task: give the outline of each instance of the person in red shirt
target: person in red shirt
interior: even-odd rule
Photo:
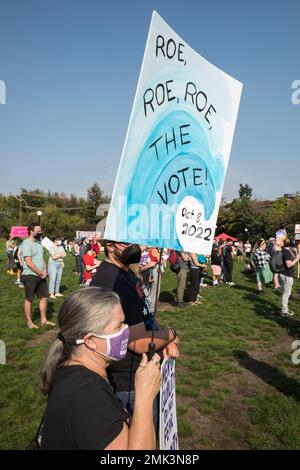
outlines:
[[[95,237],[91,242],[92,249],[95,251],[96,255],[97,256],[100,252],[100,245],[99,241],[97,237]]]
[[[100,261],[96,258],[96,254],[90,243],[88,246],[87,244],[87,251],[85,255],[83,257],[83,261],[85,268],[84,276],[84,280],[85,286],[89,285],[92,279],[93,273],[94,270],[94,273],[100,264]]]

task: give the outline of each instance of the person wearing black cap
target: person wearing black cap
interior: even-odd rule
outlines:
[[[110,381],[118,398],[123,402],[124,406],[133,410],[134,400],[134,375],[140,363],[142,354],[148,351],[149,344],[152,338],[152,331],[147,330],[145,326],[151,319],[151,314],[144,295],[141,283],[134,273],[129,269],[129,265],[140,261],[141,253],[139,245],[110,241],[105,241],[105,253],[106,257],[99,267],[91,282],[90,286],[106,287],[117,293],[120,297],[125,317],[125,322],[129,325],[130,331],[130,335],[127,354],[125,358],[117,363],[113,363],[110,367],[109,373]],[[154,337],[155,349],[162,352],[164,356],[175,358],[179,356],[178,346],[179,339],[175,330],[168,328],[160,329],[157,325]]]

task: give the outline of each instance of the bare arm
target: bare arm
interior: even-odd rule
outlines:
[[[33,271],[39,276],[42,277],[43,273],[32,261],[32,258],[30,256],[26,256],[25,259],[25,261],[28,267]],[[44,271],[45,269],[45,260],[44,262]]]
[[[95,264],[91,265],[85,265],[85,267],[88,272],[93,270],[97,268],[100,265],[100,261],[97,260]]]
[[[130,335],[129,340],[128,349],[138,354],[141,354],[148,351],[149,343],[152,337],[152,331],[146,330],[143,322],[132,326],[130,326]],[[171,329],[165,328],[155,331],[154,340],[156,350],[160,350],[166,347],[169,343],[175,339]]]
[[[183,252],[181,253],[180,254],[180,255],[183,261],[186,262],[189,260],[189,255]]]
[[[56,259],[64,258],[66,255],[66,253],[59,253],[61,254],[51,255],[50,253],[50,257],[51,256],[53,260],[58,260]]]
[[[204,264],[199,263],[197,258],[195,254],[194,253],[190,255],[192,259],[194,264],[198,267],[203,268],[207,266]]]
[[[294,266],[300,259],[300,252],[293,261],[291,260],[286,260],[286,264],[287,268],[290,268]]]
[[[156,264],[155,262],[151,261],[149,262],[144,266],[140,267],[140,272],[143,272],[155,266]]]
[[[21,267],[23,266],[23,264],[21,256],[21,252],[22,252],[20,248],[17,255],[17,257]]]
[[[153,358],[149,363],[144,353],[140,366],[135,374],[135,387],[136,395],[134,408],[134,412],[130,429],[124,424],[121,432],[104,450],[155,450],[156,446],[156,439],[153,420],[153,401],[159,390],[161,379],[160,370],[155,362],[159,362],[160,358],[156,353]]]

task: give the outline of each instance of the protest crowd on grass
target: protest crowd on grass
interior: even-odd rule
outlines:
[[[87,190],[87,198],[36,189],[31,191],[21,188],[18,195],[11,193],[11,182],[0,198],[0,236],[5,236],[6,267],[1,279],[8,299],[15,295],[19,307],[4,304],[6,330],[0,340],[0,365],[6,365],[6,341],[10,363],[3,376],[14,373],[12,393],[6,383],[3,391],[6,416],[1,423],[8,431],[5,440],[24,431],[16,422],[19,415],[28,422],[32,397],[11,414],[12,394],[17,402],[22,372],[38,376],[38,402],[45,404],[40,413],[40,424],[27,448],[46,450],[144,450],[179,451],[180,413],[187,413],[186,435],[192,432],[191,421],[195,420],[198,430],[209,426],[203,418],[203,405],[209,401],[218,407],[227,390],[224,383],[235,381],[225,373],[236,373],[234,364],[243,365],[246,371],[237,384],[238,391],[226,405],[226,423],[242,413],[230,406],[238,399],[245,403],[242,391],[248,369],[278,391],[299,402],[299,384],[257,357],[249,357],[244,330],[238,323],[248,315],[252,333],[251,341],[262,342],[259,329],[264,325],[265,337],[269,338],[275,327],[298,331],[297,314],[292,294],[295,277],[300,278],[300,195],[296,186],[275,172],[282,163],[282,158],[266,162],[267,176],[259,156],[264,154],[263,140],[272,158],[284,140],[267,139],[269,128],[253,150],[253,129],[273,120],[265,117],[266,99],[257,105],[246,101],[256,96],[250,77],[268,75],[245,73],[251,62],[250,49],[240,40],[247,62],[239,71],[234,72],[234,58],[226,60],[226,37],[216,35],[226,71],[217,67],[218,56],[209,62],[179,36],[154,9],[152,16],[128,128],[113,187],[106,186],[111,195],[106,197],[97,182]],[[43,139],[50,154],[38,152],[44,164],[32,168],[25,157],[26,171],[18,164],[14,184],[25,184],[30,173],[46,187],[52,173],[55,183],[79,192],[85,178],[100,173],[103,182],[114,168],[113,145],[118,139],[119,119],[123,114],[121,97],[129,94],[128,83],[120,80],[118,93],[108,91],[113,79],[101,84],[98,76],[124,78],[130,72],[137,43],[123,54],[117,30],[126,38],[127,12],[118,26],[108,26],[116,40],[110,42],[103,75],[103,55],[91,43],[83,50],[87,68],[80,65],[80,48],[76,47],[76,65],[82,71],[96,70],[92,74],[97,89],[93,93],[89,74],[84,94],[87,103],[101,103],[101,111],[94,116],[92,107],[80,108],[80,94],[76,88],[76,113],[68,113],[68,124],[57,125],[61,112],[53,120],[50,134]],[[244,84],[246,89],[242,103],[241,135],[240,154],[244,156],[249,181],[254,180],[255,169],[269,195],[293,191],[268,202],[252,197],[252,187],[239,183],[239,197],[227,202],[223,192]],[[12,175],[12,167],[22,146],[26,155],[38,153],[21,142],[14,150],[13,142],[19,134],[17,125],[8,146],[4,139],[6,174]],[[20,134],[43,136],[47,120],[41,119],[44,129],[30,121],[30,116],[41,113],[27,113],[31,131],[22,122]],[[73,70],[68,49],[60,82],[77,84],[67,71]],[[67,29],[63,40],[51,39],[51,44],[61,45],[49,55],[62,57]],[[300,429],[291,432],[290,441],[285,441],[285,426],[282,448],[295,447],[294,435],[300,440]],[[226,429],[237,447],[243,434],[237,428]],[[43,343],[33,366],[27,349],[37,345]],[[176,403],[176,380],[179,376],[178,396],[187,397],[186,408]],[[85,38],[97,35],[81,33],[81,23],[75,33],[84,44]],[[199,34],[197,23],[197,41],[203,48],[208,34]],[[59,111],[69,106],[63,102],[70,93],[62,93]],[[289,418],[295,416],[291,402],[287,399],[288,413]],[[93,39],[94,44],[105,46],[110,33],[103,40]],[[98,130],[87,146],[83,135],[92,136],[93,128]],[[55,80],[44,89],[57,93]],[[250,107],[256,110],[252,124],[248,119]],[[103,106],[105,96],[110,97],[109,112]],[[198,371],[194,388],[191,383],[192,371]],[[113,43],[118,43],[117,57],[112,55]],[[60,101],[50,93],[51,107]],[[27,95],[32,97],[48,95],[43,91]],[[72,131],[71,116],[80,126]],[[287,351],[287,337],[282,339],[282,350]],[[36,109],[49,110],[42,100]],[[119,55],[130,66],[123,70]],[[215,395],[209,391],[210,381],[214,381]],[[61,139],[55,136],[60,126],[64,134]],[[110,72],[112,63],[118,63],[118,71]],[[27,82],[38,88],[35,76]],[[101,70],[93,69],[100,56]],[[32,392],[32,382],[21,391]],[[76,182],[72,179],[75,171],[80,172]],[[190,442],[194,449],[200,442],[195,440]],[[77,15],[83,24],[86,15]],[[233,15],[226,24],[235,24]],[[17,335],[10,325],[19,327]],[[188,32],[194,30],[188,20]],[[206,389],[199,398],[199,388]],[[287,128],[292,127],[284,115]],[[270,133],[277,134],[274,124]],[[299,347],[296,339],[291,348]],[[9,78],[12,73],[4,67]]]
[[[278,315],[290,317],[294,315],[288,304],[292,289],[294,272],[300,258],[299,244],[288,238],[285,228],[281,227],[274,238],[240,241],[224,233],[215,237],[210,256],[102,239],[98,233],[68,240],[56,236],[49,240],[40,225],[32,223],[27,227],[28,237],[19,239],[10,234],[6,242],[7,264],[6,274],[16,276],[15,286],[24,290],[25,326],[34,331],[45,326],[60,328],[58,334],[48,353],[41,375],[40,390],[48,396],[48,403],[43,419],[41,445],[43,449],[88,448],[133,449],[155,448],[159,422],[159,407],[158,394],[161,381],[159,368],[163,357],[177,359],[179,355],[179,338],[174,328],[160,328],[155,316],[160,290],[161,279],[166,269],[172,270],[177,286],[174,310],[183,315],[186,307],[199,306],[209,312],[209,307],[205,302],[206,289],[217,289],[220,296],[224,296],[224,289],[234,289],[233,263],[243,263],[245,275],[250,275],[257,286],[257,295],[263,295],[266,288],[271,289],[278,295]],[[47,303],[64,296],[60,290],[65,257],[73,257],[73,273],[78,279],[78,290],[66,297],[58,313],[58,325],[47,318]],[[40,323],[32,322],[31,307],[35,297],[39,300]],[[103,433],[96,432],[97,425],[104,420],[110,423]],[[148,361],[147,354],[150,341],[154,344],[155,355]],[[72,431],[63,431],[65,420],[72,420]],[[65,402],[73,404],[66,412]],[[129,428],[127,424],[131,418],[132,422]],[[61,401],[62,393],[65,401]]]

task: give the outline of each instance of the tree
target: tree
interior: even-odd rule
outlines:
[[[88,190],[88,199],[82,197],[78,198],[74,193],[69,196],[62,192],[43,191],[39,189],[29,190],[20,187],[20,195],[0,195],[0,235],[3,237],[10,233],[12,225],[26,225],[30,222],[38,222],[37,210],[42,210],[43,214],[41,220],[45,235],[50,236],[63,236],[67,238],[71,238],[75,236],[75,230],[86,230],[91,231],[95,230],[96,220],[96,210],[99,204],[109,202],[109,198],[104,195],[99,185],[95,183]]]
[[[245,240],[249,237],[253,239],[257,238],[261,233],[263,229],[263,225],[258,215],[254,213],[251,204],[252,198],[252,188],[247,184],[240,184],[239,194],[239,198],[233,199],[230,203],[226,203],[220,208],[217,225],[218,227],[218,233],[224,232],[236,237],[237,239]]]
[[[96,223],[96,211],[98,206],[102,203],[109,202],[109,198],[106,196],[104,196],[103,192],[98,183],[95,182],[87,191],[87,221],[91,223]]]
[[[246,200],[250,201],[252,197],[252,193],[253,191],[251,187],[247,184],[243,185],[244,184],[240,184],[239,195],[239,199],[242,200]]]

